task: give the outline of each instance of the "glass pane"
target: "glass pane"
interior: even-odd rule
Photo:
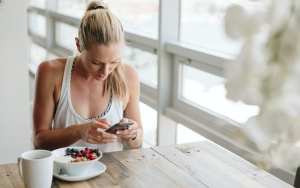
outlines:
[[[215,75],[207,73],[186,65],[182,65],[182,89],[181,93],[183,98],[205,108],[224,116],[228,117],[233,120],[237,122],[242,123],[247,122],[248,118],[258,113],[258,107],[254,106],[246,105],[240,102],[232,102],[226,98],[226,91],[224,85],[224,79]]]
[[[46,49],[34,43],[31,43],[30,54],[30,68],[32,72],[33,70],[34,74],[37,70],[37,68],[41,62],[42,62],[46,59],[47,53]]]
[[[44,16],[34,13],[29,13],[29,28],[30,32],[41,37],[46,37],[46,18]]]
[[[57,6],[56,11],[62,14],[75,17],[80,18],[83,16],[84,12],[89,1],[90,0],[57,0]]]
[[[141,102],[140,103],[140,108],[142,121],[144,132],[144,145],[149,146],[155,146],[156,144],[156,138],[157,120],[157,111],[155,110],[149,106]]]
[[[157,38],[158,34],[158,8],[159,0],[115,0],[113,1],[105,1],[108,3],[109,7],[118,17],[122,22],[126,30],[154,38]],[[84,12],[89,0],[58,0],[57,3],[57,11],[63,14],[80,18],[83,16]]]
[[[66,48],[70,50],[75,51],[76,49],[75,37],[77,37],[78,29],[75,27],[71,26],[71,25],[60,22],[58,22],[54,25],[56,26],[55,36],[56,44],[62,47]]]
[[[207,139],[199,134],[188,128],[181,124],[178,124],[177,127],[177,144],[181,144],[194,142],[207,141]]]
[[[244,0],[182,0],[181,19],[181,41],[187,43],[193,44],[198,46],[207,50],[216,51],[222,53],[236,55],[241,47],[241,43],[236,41],[231,40],[225,35],[224,30],[224,24],[223,19],[227,8],[234,3],[234,4],[238,4],[248,9],[254,9],[262,5],[262,1]]]
[[[126,30],[143,35],[145,35],[154,38],[158,38],[158,17],[159,1],[157,0],[115,0],[113,1],[107,1],[109,6],[114,13],[120,18]]]
[[[125,62],[126,63],[130,64],[138,71],[141,82],[155,88],[157,88],[157,57],[156,55],[136,48],[126,47],[124,51],[126,52],[124,54]]]
[[[31,0],[30,3],[31,6],[33,6],[41,8],[45,8],[46,6],[46,0]]]

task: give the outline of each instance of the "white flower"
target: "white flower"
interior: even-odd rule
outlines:
[[[270,147],[271,143],[271,139],[262,131],[260,127],[258,127],[257,117],[252,117],[243,125],[242,130],[246,136],[248,136],[256,145],[259,149],[261,151],[265,151]]]
[[[266,71],[266,61],[263,53],[265,44],[265,33],[259,33],[254,36],[246,42],[241,51],[239,56],[227,67],[225,71],[225,75],[227,79],[226,85],[227,93],[227,97],[233,101],[237,101],[241,100],[248,104],[255,105],[260,105],[262,100],[262,96],[260,90],[262,86],[262,81],[264,75]]]
[[[285,30],[282,36],[280,48],[279,52],[280,62],[285,62],[289,64],[296,63],[299,61],[300,51],[300,37],[299,33],[300,27],[300,20],[298,19],[294,16],[289,20],[288,25],[284,28]]]
[[[288,169],[295,172],[297,168],[300,164],[300,159],[299,161],[300,153],[300,147],[295,144],[296,143],[288,142],[284,142],[277,145],[276,150],[274,150],[270,153],[270,157],[271,161],[270,162],[274,168],[275,167],[284,169]]]
[[[237,39],[243,36],[242,31],[241,33],[240,27],[245,24],[243,23],[247,20],[247,16],[245,11],[242,7],[238,5],[234,5],[234,6],[229,7],[226,13],[225,18],[225,30],[227,35],[233,39]]]
[[[289,20],[291,12],[290,13],[292,4],[296,1],[292,0],[272,0],[270,5],[271,6],[267,8],[270,10],[268,15],[267,16],[268,21],[266,22],[270,23],[272,29],[276,31],[278,30]]]
[[[295,170],[300,164],[300,31],[300,2],[297,0],[273,0],[264,15],[260,13],[256,14],[246,12],[244,9],[236,5],[229,8],[225,18],[226,22],[225,27],[227,33],[231,38],[240,39],[244,39],[245,42],[239,56],[236,59],[226,70],[225,75],[227,79],[226,85],[227,93],[227,97],[235,101],[241,100],[247,104],[251,104],[258,105],[260,109],[259,114],[255,117],[250,118],[242,128],[243,132],[253,141],[261,152],[262,156],[259,160],[264,164],[263,166],[268,168],[272,166],[282,167],[291,170]],[[257,19],[261,16],[261,20]]]
[[[244,8],[239,5],[231,5],[227,10],[225,16],[225,31],[227,35],[233,39],[245,38],[249,38],[260,30],[264,23],[264,15],[261,13],[256,13],[255,15],[251,15],[249,11],[248,13]]]

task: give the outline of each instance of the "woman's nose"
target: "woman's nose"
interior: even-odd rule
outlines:
[[[106,75],[107,75],[109,71],[109,67],[106,63],[105,66],[104,64],[102,68],[101,66],[100,72],[101,74]]]

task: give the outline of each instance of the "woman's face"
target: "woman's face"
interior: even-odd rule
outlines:
[[[81,54],[81,57],[82,65],[86,72],[94,77],[95,79],[104,81],[109,75],[121,62],[121,58],[123,46],[123,43],[119,42],[121,43],[112,43],[108,45],[104,45],[96,44],[91,45],[88,50],[84,50]]]

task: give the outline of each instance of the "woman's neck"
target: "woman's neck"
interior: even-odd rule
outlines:
[[[104,81],[96,79],[95,78],[94,76],[86,71],[85,70],[83,65],[82,67],[82,62],[79,57],[76,57],[73,64],[72,69],[72,80],[75,82],[79,83],[86,88],[88,88],[94,90],[100,91],[103,95],[104,97]]]
[[[76,56],[73,64],[72,71],[74,72],[84,80],[90,82],[95,82],[95,80],[98,84],[99,82],[103,83],[103,81],[95,79],[94,75],[88,72],[83,65],[83,63],[80,57],[81,56]]]

